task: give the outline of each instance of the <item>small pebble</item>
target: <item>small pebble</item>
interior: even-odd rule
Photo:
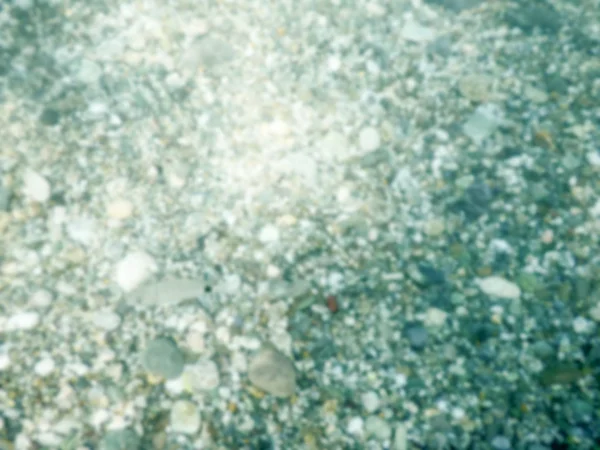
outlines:
[[[375,128],[371,127],[365,127],[360,131],[359,136],[359,146],[363,152],[368,152],[373,151],[379,148],[381,144],[381,139],[379,133]]]
[[[53,108],[48,108],[43,109],[39,117],[41,123],[46,126],[53,126],[57,125],[60,121],[60,112]]]
[[[220,385],[220,377],[217,365],[212,360],[201,360],[194,364],[186,367],[182,377],[184,386],[188,391],[200,393],[214,389]]]
[[[170,420],[171,430],[176,433],[189,434],[195,434],[200,429],[201,421],[199,412],[196,406],[192,402],[181,400],[175,403],[171,409]]]
[[[263,227],[259,233],[259,240],[264,243],[273,243],[279,241],[279,231],[277,227],[273,225],[267,225]]]
[[[406,330],[406,336],[409,341],[410,345],[415,349],[423,349],[427,345],[428,339],[428,333],[426,329],[422,325],[418,324],[411,324]]]
[[[4,353],[0,353],[0,371],[6,370],[10,365],[11,362],[10,359],[9,355]]]
[[[518,299],[521,294],[520,288],[516,284],[498,276],[491,276],[485,278],[477,279],[475,282],[484,293],[490,296],[508,299]]]
[[[43,203],[47,202],[51,195],[51,190],[49,182],[41,174],[29,169],[25,171],[23,179],[23,192],[26,197],[33,201]]]
[[[153,274],[157,271],[157,267],[153,258],[146,253],[141,251],[127,254],[122,260],[117,263],[115,271],[115,282],[126,292],[130,292],[137,288]]]
[[[349,420],[347,425],[346,430],[349,434],[358,437],[362,436],[364,432],[364,420],[360,417],[354,417]]]
[[[39,308],[43,308],[49,306],[52,302],[53,296],[48,290],[41,289],[34,292],[30,297],[29,302],[31,306]]]
[[[429,326],[438,327],[445,325],[446,319],[448,314],[444,311],[440,309],[432,307],[427,310],[425,316],[424,323]]]
[[[28,312],[24,312],[18,313],[10,317],[6,323],[6,327],[7,331],[28,330],[35,328],[39,324],[40,317],[38,313],[33,311]]]
[[[376,392],[370,391],[361,395],[361,399],[363,406],[368,413],[373,413],[378,409],[380,405],[380,401],[379,397]]]
[[[365,432],[367,436],[373,437],[379,441],[385,441],[390,439],[392,434],[392,430],[390,426],[387,421],[380,417],[376,415],[372,415],[366,418],[365,425]]]
[[[92,314],[92,321],[95,326],[102,329],[106,331],[112,331],[118,328],[121,322],[121,317],[116,313],[112,311],[98,311]]]
[[[44,358],[37,362],[34,367],[34,371],[38,376],[44,377],[50,374],[54,371],[55,367],[55,361],[51,358]]]
[[[595,328],[595,324],[591,321],[585,318],[581,317],[576,317],[573,321],[573,328],[576,333],[581,334],[588,334],[592,332]]]
[[[132,215],[133,211],[133,204],[129,200],[123,199],[118,199],[109,203],[106,208],[106,212],[109,217],[115,219],[122,220],[128,218]]]
[[[184,356],[173,340],[166,338],[157,338],[149,343],[141,356],[141,362],[143,367],[150,373],[169,379],[176,378],[180,376],[183,371],[185,362]]]
[[[127,429],[110,430],[106,432],[99,445],[99,450],[139,450],[141,444],[140,439],[134,431],[126,428]]]
[[[491,444],[494,449],[499,450],[508,450],[512,449],[510,441],[507,437],[503,436],[495,436],[492,440]]]
[[[274,348],[264,347],[260,352],[253,357],[249,363],[248,372],[248,376],[250,380],[256,387],[277,397],[288,397],[294,394],[296,389],[296,377],[294,364],[289,358]]]

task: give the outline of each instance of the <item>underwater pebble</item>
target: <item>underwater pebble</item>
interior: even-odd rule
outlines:
[[[187,366],[182,376],[183,385],[188,391],[195,392],[201,392],[214,389],[220,385],[220,378],[217,365],[212,360],[201,360],[194,364]]]
[[[48,201],[51,194],[51,190],[49,182],[41,174],[29,169],[25,171],[23,179],[23,192],[26,197],[33,201],[44,203]]]
[[[359,136],[359,144],[362,151],[367,152],[373,151],[377,149],[381,144],[381,139],[379,133],[375,128],[371,127],[365,127],[360,131]]]
[[[162,338],[157,338],[149,343],[141,356],[141,361],[142,365],[148,372],[165,378],[170,379],[179,377],[183,371],[185,362],[183,354],[172,339]]]
[[[28,330],[32,329],[38,325],[40,318],[39,314],[36,312],[30,311],[32,312],[24,312],[18,313],[10,317],[6,323],[6,327],[7,331]]]
[[[296,387],[296,377],[294,364],[289,358],[274,348],[264,347],[260,352],[253,357],[249,363],[248,372],[248,376],[251,382],[258,388],[262,390],[278,397],[288,397],[294,394]]]
[[[181,400],[175,403],[171,409],[170,420],[171,429],[173,432],[187,434],[195,434],[200,429],[201,421],[199,412],[196,406],[192,402]]]
[[[130,292],[137,288],[153,274],[157,269],[156,263],[152,257],[145,252],[137,251],[128,254],[121,260],[117,264],[115,270],[115,282],[126,292]]]
[[[490,296],[508,299],[518,299],[521,294],[521,290],[516,284],[498,276],[491,276],[489,277],[477,279],[475,282],[484,293]]]

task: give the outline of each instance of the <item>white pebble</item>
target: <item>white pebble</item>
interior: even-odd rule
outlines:
[[[597,322],[600,322],[600,302],[598,302],[595,306],[590,309],[590,317]]]
[[[380,441],[385,441],[390,439],[392,434],[392,430],[390,426],[387,421],[380,417],[375,415],[373,415],[368,417],[365,423],[365,431],[368,436],[371,436]]]
[[[277,227],[273,225],[267,225],[262,228],[259,234],[259,240],[264,243],[273,243],[279,241],[279,231]]]
[[[37,307],[42,308],[46,307],[50,305],[52,301],[52,295],[48,290],[40,289],[32,294],[29,301],[32,307]]]
[[[378,409],[380,405],[380,401],[379,397],[375,391],[370,391],[361,395],[361,399],[363,406],[367,412],[372,413]]]
[[[53,359],[49,358],[44,358],[36,363],[34,367],[34,372],[38,375],[43,377],[49,375],[54,371],[55,367],[55,363]]]
[[[445,322],[447,317],[447,313],[440,309],[432,307],[427,310],[424,322],[426,325],[431,326],[438,327],[443,326]]]
[[[186,344],[189,349],[193,352],[198,353],[203,353],[206,348],[206,343],[204,337],[204,333],[196,330],[191,329],[188,333],[186,337]]]
[[[332,55],[328,58],[327,65],[330,72],[336,72],[340,69],[341,65],[341,61],[338,55]]]
[[[8,331],[25,330],[29,330],[37,326],[39,322],[40,317],[38,313],[32,311],[30,312],[24,312],[18,313],[10,317],[7,322],[6,327]]]
[[[492,276],[480,279],[476,279],[476,283],[485,294],[495,297],[510,299],[519,299],[521,292],[520,288],[516,284],[498,276]]]
[[[200,428],[201,422],[199,413],[196,405],[188,401],[180,400],[173,405],[170,416],[170,420],[171,430],[176,433],[191,434],[197,433]]]
[[[112,311],[99,311],[92,314],[92,321],[95,326],[104,330],[108,331],[112,331],[119,327],[121,320],[120,316],[116,313]]]
[[[249,363],[248,372],[248,376],[252,384],[262,390],[279,397],[289,397],[293,395],[296,389],[296,379],[295,368],[292,360],[274,348],[267,346],[254,356]]]
[[[182,376],[184,387],[189,391],[199,393],[214,389],[220,384],[220,377],[217,365],[213,361],[206,359],[208,360],[201,360],[194,364],[186,367]]]
[[[109,217],[113,219],[122,220],[127,218],[131,216],[133,212],[133,204],[129,200],[123,199],[117,199],[108,204],[106,208],[106,212]]]
[[[376,150],[380,146],[381,142],[379,132],[375,128],[371,127],[365,127],[360,131],[359,138],[359,143],[360,147],[363,151],[368,152]]]
[[[24,195],[33,201],[44,203],[49,200],[51,194],[51,190],[49,182],[41,174],[29,169],[25,171],[23,180],[24,186],[23,185]]]
[[[573,321],[573,328],[576,333],[581,334],[587,334],[592,333],[596,325],[591,321],[582,317],[576,317]]]
[[[8,354],[0,353],[0,371],[6,370],[10,365],[10,358]]]
[[[364,431],[364,422],[362,418],[360,417],[354,417],[349,420],[349,421],[346,429],[349,434],[359,437],[363,435]]]
[[[142,251],[130,253],[117,263],[115,273],[115,282],[126,292],[130,292],[137,288],[153,274],[157,271],[157,267],[153,257]]]
[[[74,220],[68,223],[66,229],[68,235],[72,240],[81,244],[85,246],[89,246],[93,241],[96,235],[96,226],[95,222],[91,219],[87,218],[82,218]]]

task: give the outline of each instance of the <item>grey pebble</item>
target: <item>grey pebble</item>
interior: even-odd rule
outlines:
[[[405,329],[406,336],[412,348],[419,350],[424,348],[427,344],[428,338],[428,333],[426,329],[422,325],[418,324],[411,324]]]
[[[149,372],[163,377],[167,379],[177,378],[183,371],[185,360],[184,355],[172,339],[161,337],[151,341],[141,355],[141,361],[144,368]]]
[[[12,191],[6,187],[0,186],[0,211],[9,211],[12,198]]]
[[[494,449],[499,450],[509,450],[511,449],[511,445],[510,441],[507,437],[503,436],[495,436],[492,440],[491,444]]]
[[[140,439],[133,430],[125,428],[126,429],[113,430],[107,431],[100,443],[99,450],[134,450],[139,449],[141,444]]]

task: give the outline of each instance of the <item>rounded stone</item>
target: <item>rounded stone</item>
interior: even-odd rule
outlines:
[[[138,450],[141,444],[140,439],[134,431],[126,428],[127,429],[109,430],[102,439],[99,446],[99,450]]]
[[[258,354],[253,357],[249,364],[248,373],[249,378],[253,385],[266,392],[278,397],[289,397],[293,395],[296,389],[296,379],[295,368],[292,361],[286,356],[274,348],[268,347],[264,347]]]
[[[183,371],[185,363],[184,355],[180,350],[172,339],[162,337],[155,339],[148,344],[141,356],[141,362],[144,369],[153,374],[163,377],[167,379],[171,379],[179,377]]]
[[[375,128],[371,127],[365,127],[360,131],[359,138],[359,144],[362,151],[368,152],[376,150],[381,145],[381,139],[379,133]]]

